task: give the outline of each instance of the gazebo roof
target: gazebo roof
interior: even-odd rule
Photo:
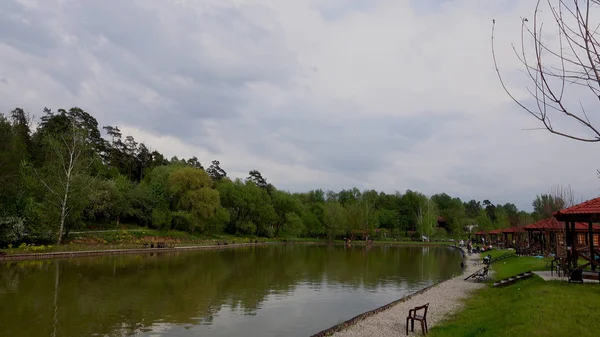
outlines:
[[[591,222],[600,222],[600,197],[598,198],[592,199],[582,203],[553,213],[553,215],[557,220],[562,221],[568,221]]]
[[[548,218],[543,220],[542,220],[529,225],[523,227],[524,230],[529,230],[527,231],[536,230],[555,230],[555,231],[564,229],[565,227],[564,223],[560,223],[554,218]]]
[[[524,227],[510,227],[512,228],[507,228],[502,230],[502,233],[523,233],[526,231],[522,228]]]
[[[500,234],[502,231],[502,229],[494,229],[496,230],[492,230],[488,232],[488,234],[495,235]]]
[[[554,218],[548,218],[537,222],[523,227],[526,231],[538,231],[542,230],[547,231],[560,231],[565,230],[565,224],[559,221]],[[575,229],[577,232],[588,231],[589,227],[588,223],[580,222],[575,222]],[[600,225],[593,225],[593,232],[600,232]]]
[[[479,231],[474,234],[478,235],[487,235],[487,232],[484,230],[480,231]]]

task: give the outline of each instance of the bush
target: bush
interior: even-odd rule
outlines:
[[[0,246],[4,246],[21,241],[25,235],[25,228],[23,219],[18,217],[5,217],[0,219]]]
[[[159,208],[155,208],[152,212],[152,223],[156,228],[166,230],[166,229],[170,229],[172,219],[172,215],[170,210],[168,208],[160,207]]]
[[[192,216],[187,212],[179,211],[177,211],[172,213],[172,219],[173,229],[177,230],[182,231],[190,232],[193,225],[194,220]]]

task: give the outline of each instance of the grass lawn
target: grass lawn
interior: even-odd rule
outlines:
[[[510,277],[524,272],[531,271],[549,270],[551,258],[539,258],[528,256],[515,256],[506,259],[500,260],[492,264],[492,268],[494,272],[493,277],[494,280],[498,280]]]
[[[546,282],[534,275],[534,277],[503,288],[495,288],[487,287],[479,291],[471,298],[466,301],[466,309],[459,313],[443,324],[431,329],[431,336],[583,336],[599,336],[600,324],[597,302],[600,303],[600,284],[571,284],[559,281]]]
[[[489,255],[487,254],[491,255],[492,259],[494,259],[501,256],[506,254],[510,254],[511,256],[515,255],[515,251],[513,250],[497,250],[495,249],[490,251],[481,253],[482,258],[483,257]]]
[[[572,284],[562,281],[547,282],[534,275],[533,277],[502,288],[491,288],[491,282],[483,289],[476,291],[472,297],[466,300],[465,309],[442,324],[431,329],[431,336],[573,336],[600,336],[600,313],[597,305],[600,301],[600,285],[595,283],[589,284]],[[530,257],[519,257],[515,256],[498,262],[492,265],[496,280],[530,270],[548,270],[549,260]]]

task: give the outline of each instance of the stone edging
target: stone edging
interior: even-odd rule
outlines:
[[[435,283],[422,289],[418,291],[375,309],[358,315],[346,321],[312,335],[309,337],[319,337],[330,336],[335,333],[345,329],[358,323],[369,317],[386,310],[400,303],[405,302],[415,296],[423,293],[451,279],[450,278],[443,281]],[[463,262],[466,259],[463,248],[456,246],[450,246],[461,250],[462,254]],[[464,268],[463,271],[464,274]]]

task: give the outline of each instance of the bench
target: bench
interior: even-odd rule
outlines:
[[[600,282],[600,272],[598,271],[583,271],[582,276],[583,279],[592,280],[596,280]]]

